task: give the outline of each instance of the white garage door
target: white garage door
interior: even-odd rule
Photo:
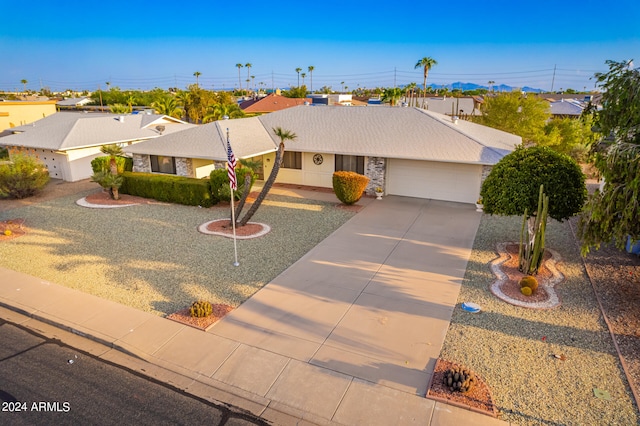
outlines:
[[[481,180],[482,166],[474,165],[395,159],[389,159],[387,169],[387,190],[388,194],[469,203],[474,203],[479,195]]]

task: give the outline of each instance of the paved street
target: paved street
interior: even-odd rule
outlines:
[[[62,424],[75,425],[145,424],[162,425],[194,424],[227,425],[261,425],[267,424],[253,416],[237,412],[225,406],[221,406],[189,396],[164,384],[150,380],[81,351],[17,325],[0,320],[0,421],[2,425]]]

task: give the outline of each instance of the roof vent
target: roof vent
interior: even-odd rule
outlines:
[[[119,122],[123,123],[125,118],[124,116],[119,116],[118,119]]]
[[[452,121],[454,124],[458,124],[459,117],[457,116],[452,116]]]

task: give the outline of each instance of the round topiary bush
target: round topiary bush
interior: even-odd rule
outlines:
[[[369,178],[363,175],[353,172],[343,171],[338,171],[333,173],[333,189],[338,199],[343,203],[350,206],[360,200],[366,188],[369,181]]]
[[[528,287],[524,286],[526,287],[521,287],[521,293],[526,296],[530,296],[532,295],[532,291],[530,287]]]

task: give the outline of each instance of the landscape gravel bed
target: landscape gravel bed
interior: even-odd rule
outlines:
[[[520,425],[638,425],[639,415],[608,330],[601,314],[569,223],[550,221],[547,231],[547,246],[561,253],[562,261],[558,266],[566,279],[556,287],[563,304],[555,309],[536,309],[514,306],[493,296],[489,288],[495,277],[489,269],[490,262],[497,257],[496,250],[497,243],[519,239],[521,218],[483,215],[462,285],[458,301],[440,356],[468,367],[484,377],[492,393],[501,419]],[[475,302],[482,307],[481,313],[468,313],[459,308],[462,302]]]
[[[146,204],[114,209],[92,209],[76,205],[74,201],[96,191],[85,191],[76,194],[6,211],[0,211],[0,221],[16,217],[25,218],[26,235],[0,244],[0,266],[37,276],[43,279],[162,316],[184,308],[196,300],[206,300],[236,307],[292,264],[355,214],[339,208],[333,203],[271,194],[251,220],[268,224],[272,229],[266,236],[237,242],[239,266],[233,266],[234,256],[233,239],[203,234],[197,231],[198,226],[209,221],[230,216],[228,207],[202,208],[169,204]]]

